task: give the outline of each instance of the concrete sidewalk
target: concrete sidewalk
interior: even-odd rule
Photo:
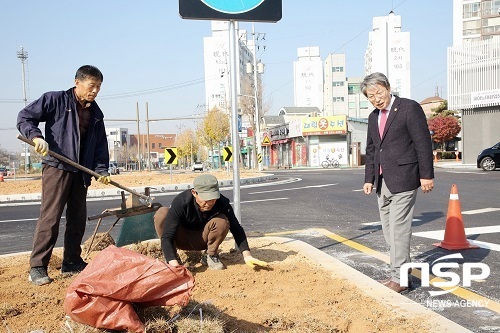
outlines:
[[[433,163],[435,168],[454,169],[465,169],[472,170],[481,171],[483,170],[479,168],[478,169],[476,164],[465,164],[461,162],[463,161],[449,160],[437,160],[439,161]]]

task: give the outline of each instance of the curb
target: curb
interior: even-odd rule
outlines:
[[[302,241],[283,237],[267,236],[261,238],[285,245],[307,257],[321,266],[321,268],[329,272],[333,276],[341,278],[350,281],[363,293],[368,297],[376,300],[389,309],[396,311],[405,317],[419,319],[425,321],[429,327],[429,331],[444,333],[471,333],[473,332],[448,319],[440,315],[420,304],[400,294],[390,290],[378,282],[351,267],[337,259]]]
[[[186,189],[190,189],[193,185],[190,183],[181,183],[179,184],[163,184],[146,186],[151,188],[151,195],[171,192],[182,191]],[[0,203],[4,203],[26,201],[41,201],[41,193],[28,193],[25,194],[0,195]],[[108,189],[97,189],[89,190],[87,194],[87,198],[104,198],[108,197],[121,196],[122,189],[112,187]],[[261,176],[246,178],[240,178],[240,185],[252,184],[266,181],[274,177],[274,174],[269,174]],[[228,179],[219,180],[219,186],[221,187],[233,185],[233,180]],[[132,187],[130,188],[140,193],[144,190],[145,186],[140,187]]]

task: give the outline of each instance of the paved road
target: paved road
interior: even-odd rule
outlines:
[[[446,317],[475,332],[500,332],[499,302],[500,298],[500,262],[499,258],[500,198],[498,187],[500,172],[487,173],[473,169],[436,169],[436,187],[430,195],[419,192],[415,211],[412,246],[413,262],[430,263],[444,255],[460,253],[463,257],[458,263],[487,264],[491,271],[489,276],[481,281],[472,281],[471,287],[464,287],[461,279],[458,288],[451,293],[432,297],[429,291],[443,291],[433,286],[422,288],[420,279],[414,276],[413,281],[416,288],[407,295],[408,299],[421,303]],[[312,169],[304,170],[275,171],[275,183],[246,185],[241,187],[242,224],[250,235],[280,235],[304,241],[375,279],[383,278],[386,272],[387,248],[380,228],[375,196],[368,196],[362,193],[363,169],[326,170]],[[38,212],[39,205],[0,207],[2,213],[0,221],[0,252],[29,251],[32,233]],[[461,251],[449,251],[432,245],[442,239],[450,193],[452,183],[457,185],[468,239],[482,247],[478,249]],[[95,215],[107,208],[117,207],[119,203],[116,199],[111,201],[89,201],[89,215]],[[168,206],[174,194],[157,197],[157,201]],[[462,279],[462,264],[459,269],[442,270],[448,272],[454,272]],[[114,219],[104,221],[101,230],[106,230]],[[222,193],[232,199],[231,189],[223,188]],[[95,220],[87,228],[88,237],[94,229]],[[113,231],[115,236],[119,226]]]

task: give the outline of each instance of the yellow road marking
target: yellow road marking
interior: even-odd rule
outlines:
[[[274,236],[295,234],[313,231],[321,234],[327,237],[361,252],[380,260],[385,263],[390,264],[390,257],[377,251],[339,235],[322,228],[313,228],[311,229],[297,230],[283,232],[269,233],[264,235],[269,236]],[[474,302],[480,302],[487,308],[500,314],[500,303],[494,301],[461,287],[457,287],[456,289],[450,292],[451,293],[463,299]],[[429,273],[430,283],[439,282],[443,282],[447,280],[436,277]],[[412,269],[412,275],[420,279],[421,279],[421,271],[418,269]],[[443,290],[449,290],[449,287],[436,287]]]

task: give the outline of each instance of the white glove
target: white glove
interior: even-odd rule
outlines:
[[[34,148],[36,153],[42,154],[42,156],[46,156],[49,149],[49,145],[48,144],[43,138],[37,137],[38,138],[34,138],[33,141],[35,143],[35,147]]]

